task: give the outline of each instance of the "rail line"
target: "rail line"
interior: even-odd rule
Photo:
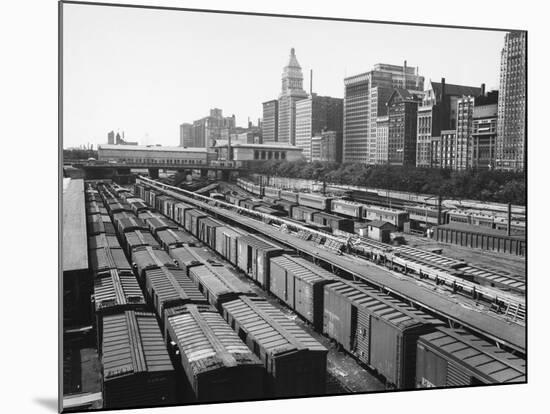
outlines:
[[[394,255],[390,256],[393,260],[393,264],[397,264],[407,270],[413,270],[421,274],[421,278],[429,280],[437,286],[444,286],[452,289],[454,293],[468,294],[477,300],[483,300],[487,302],[514,309],[525,309],[525,300],[494,289],[478,285],[453,276],[438,269],[431,269],[427,266],[416,264],[409,260]],[[139,176],[139,182],[162,192],[211,211],[217,214],[221,214],[218,207],[246,214],[257,219],[274,223],[298,230],[302,230],[329,239],[342,243],[343,238],[309,228],[283,218],[269,215],[195,193]],[[524,352],[524,333],[514,334],[516,340],[511,343],[503,339],[497,335],[488,333],[474,325],[463,324],[459,318],[453,321],[466,326],[483,334],[499,343],[503,343],[514,349]],[[355,275],[369,283],[391,292],[408,300],[412,300],[401,294],[398,289],[390,289],[386,284],[367,276],[349,269],[345,266],[332,264],[348,273]],[[389,246],[379,243],[368,243],[362,242],[363,248],[372,255],[376,255],[383,249],[388,250]],[[419,305],[437,314],[439,310],[431,308],[424,303],[418,301]],[[243,221],[241,216],[231,217],[231,211],[227,218],[239,223]],[[453,320],[452,314],[440,314],[444,319]],[[349,259],[355,256],[345,254],[344,257]],[[285,242],[292,245],[292,241]]]

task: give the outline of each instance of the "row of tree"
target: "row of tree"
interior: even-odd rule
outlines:
[[[444,169],[422,168],[384,165],[380,166],[368,166],[363,164],[347,163],[341,164],[325,162],[318,162],[270,160],[253,166],[253,172],[266,175],[315,180],[333,183],[427,194],[441,195],[447,198],[469,199],[492,202],[511,203],[524,206],[526,202],[526,178],[524,173],[492,170],[478,171],[473,170],[459,171]]]
[[[97,150],[89,149],[63,149],[63,156],[64,160],[86,160],[89,158],[93,158],[97,159],[98,155]]]

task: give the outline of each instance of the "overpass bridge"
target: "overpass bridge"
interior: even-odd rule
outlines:
[[[125,183],[133,170],[142,170],[147,169],[151,178],[159,178],[159,170],[171,170],[179,172],[190,172],[193,170],[200,170],[202,175],[206,175],[210,171],[216,172],[221,180],[227,180],[232,172],[244,172],[249,170],[242,164],[238,165],[231,161],[216,161],[205,163],[187,163],[183,164],[175,162],[177,160],[153,160],[141,162],[119,162],[94,161],[90,160],[63,160],[64,168],[69,166],[83,170],[85,179],[91,179],[110,178],[117,182]]]

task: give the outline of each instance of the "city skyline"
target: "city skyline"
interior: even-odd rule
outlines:
[[[304,89],[309,92],[309,71],[313,68],[313,91],[321,95],[343,98],[344,92],[344,78],[368,71],[377,63],[403,64],[404,59],[412,67],[417,67],[427,86],[429,80],[439,81],[442,76],[450,83],[474,86],[486,83],[489,90],[498,87],[500,58],[506,32],[405,26],[370,23],[357,23],[236,15],[184,12],[171,13],[152,10],[66,5],[64,16],[64,147],[106,143],[108,131],[125,131],[128,139],[144,144],[179,145],[179,125],[205,117],[211,108],[221,108],[226,116],[235,115],[239,126],[245,126],[249,117],[254,124],[262,115],[262,103],[278,97],[283,67],[287,63],[290,48],[294,47],[304,73]],[[213,33],[211,27],[231,28],[232,45],[222,44],[224,29]],[[385,39],[382,45],[371,42],[364,46],[366,38]],[[355,53],[362,47],[366,53]],[[277,30],[278,37],[270,36]]]

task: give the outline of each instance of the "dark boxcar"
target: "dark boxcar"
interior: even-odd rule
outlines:
[[[486,341],[463,330],[458,330],[440,327],[434,332],[421,336],[417,344],[416,388],[456,386],[465,386],[481,384],[510,383],[521,383],[526,381],[526,364],[525,360],[499,349]]]
[[[237,242],[238,238],[246,234],[245,232],[232,227],[223,226],[225,227],[216,227],[216,245],[215,250],[227,260],[234,265],[237,265]]]
[[[112,248],[104,247],[102,248],[94,249],[89,251],[90,263],[95,277],[101,277],[105,275],[110,275],[110,270],[117,270],[121,274],[133,274],[132,268],[125,255],[123,249],[119,248]]]
[[[270,395],[277,397],[286,397],[324,394],[325,390],[327,349],[294,322],[290,320],[278,309],[263,299],[257,298],[242,297],[223,305],[223,315],[227,322],[262,362],[269,374],[268,385]]]
[[[226,226],[221,222],[209,217],[202,217],[198,219],[198,231],[197,236],[199,240],[200,240],[213,249],[215,249],[216,245],[216,228]]]
[[[145,219],[150,231],[155,235],[156,235],[158,231],[169,229],[176,229],[178,228],[177,224],[173,222],[167,218],[163,217],[154,217]]]
[[[178,229],[168,229],[157,232],[157,237],[161,245],[165,250],[169,250],[171,248],[180,247],[184,245],[193,245],[198,243],[198,239],[193,236],[189,233],[185,231]]]
[[[121,248],[120,244],[116,236],[112,235],[108,235],[102,232],[101,234],[89,237],[88,240],[88,246],[90,250],[95,249],[107,247],[108,248]]]
[[[208,303],[205,297],[199,291],[192,280],[180,269],[169,269],[164,267],[153,269],[145,270],[145,286],[147,294],[156,311],[161,321],[164,321],[165,313],[167,308],[184,305],[189,303],[204,304]]]
[[[338,342],[349,352],[357,356],[359,360],[379,372],[389,383],[401,389],[414,388],[416,363],[416,343],[418,336],[433,331],[439,322],[430,316],[399,301],[358,282],[341,281],[324,286],[324,315],[323,332]]]
[[[185,215],[185,223],[184,228],[189,232],[195,236],[199,235],[198,234],[198,222],[199,218],[204,218],[208,216],[202,211],[195,209],[191,210],[186,210]]]
[[[111,203],[107,205],[107,211],[108,209],[110,215],[121,212],[126,212],[133,213],[133,211],[131,207],[128,203],[121,201],[116,201],[118,202]]]
[[[139,278],[144,280],[145,274],[145,270],[162,267],[164,266],[170,268],[177,268],[177,265],[174,263],[172,258],[163,250],[154,249],[148,246],[138,247],[132,251],[132,265],[136,270]]]
[[[132,310],[143,311],[147,310],[146,302],[138,283],[134,275],[124,274],[119,274],[117,270],[111,270],[107,276],[94,280],[94,290],[93,301],[95,310],[98,345],[98,349],[101,349],[102,337],[102,318],[107,315],[124,312],[126,310]]]
[[[171,248],[167,251],[170,256],[179,267],[184,270],[185,274],[189,275],[189,269],[194,266],[202,264],[202,262],[197,259],[196,255],[191,253],[191,249],[197,248],[190,246],[184,246],[179,247]]]
[[[276,204],[282,207],[283,210],[287,212],[287,215],[291,216],[290,215],[293,207],[294,207],[298,205],[297,203],[282,199],[278,200],[276,200]]]
[[[291,218],[296,219],[294,220],[302,221],[313,222],[313,214],[319,211],[315,209],[310,207],[308,207],[299,205],[297,206],[292,207],[291,214]]]
[[[291,252],[291,250],[286,248],[279,244],[271,241],[259,235],[247,235],[239,238],[237,244],[238,249],[237,260],[237,266],[265,289],[269,289],[269,266],[271,257]]]
[[[254,296],[255,294],[252,288],[241,280],[227,267],[219,263],[213,263],[206,261],[201,265],[189,268],[189,276],[196,284],[200,292],[206,297],[210,304],[221,310],[221,305],[228,301],[233,300],[242,295]],[[199,260],[199,255],[196,260]]]
[[[149,246],[156,249],[160,249],[161,247],[157,241],[148,230],[144,231],[139,230],[125,233],[124,237],[128,255],[131,255],[133,249],[144,246]]]
[[[87,223],[88,235],[96,235],[102,233],[110,235],[116,235],[115,227],[111,221],[111,219],[108,215],[96,214],[87,216]]]
[[[124,408],[173,404],[175,400],[175,380],[174,369],[165,346],[156,318],[152,313],[129,311],[120,314],[105,316],[103,320],[102,360],[103,374],[103,396],[104,408]]]
[[[283,301],[292,309],[311,323],[317,331],[321,331],[323,324],[323,302],[324,296],[323,285],[340,280],[331,273],[322,268],[311,263],[305,259],[293,256],[285,255],[270,258],[270,274],[269,291]]]
[[[313,221],[321,225],[330,227],[333,230],[338,230],[345,231],[349,233],[354,233],[354,221],[350,219],[344,218],[323,212],[316,212],[312,214],[313,218]]]
[[[257,357],[252,353],[227,324],[217,311],[208,306],[187,305],[183,307],[171,309],[174,313],[167,316],[167,344],[174,344],[172,350],[178,349],[180,353],[174,356],[175,361],[179,359],[194,395],[198,401],[203,402],[255,399],[263,397],[264,385],[264,369]]]
[[[129,217],[125,218],[121,218],[115,222],[119,233],[124,233],[138,230],[147,231],[148,227],[144,220],[137,217]]]

